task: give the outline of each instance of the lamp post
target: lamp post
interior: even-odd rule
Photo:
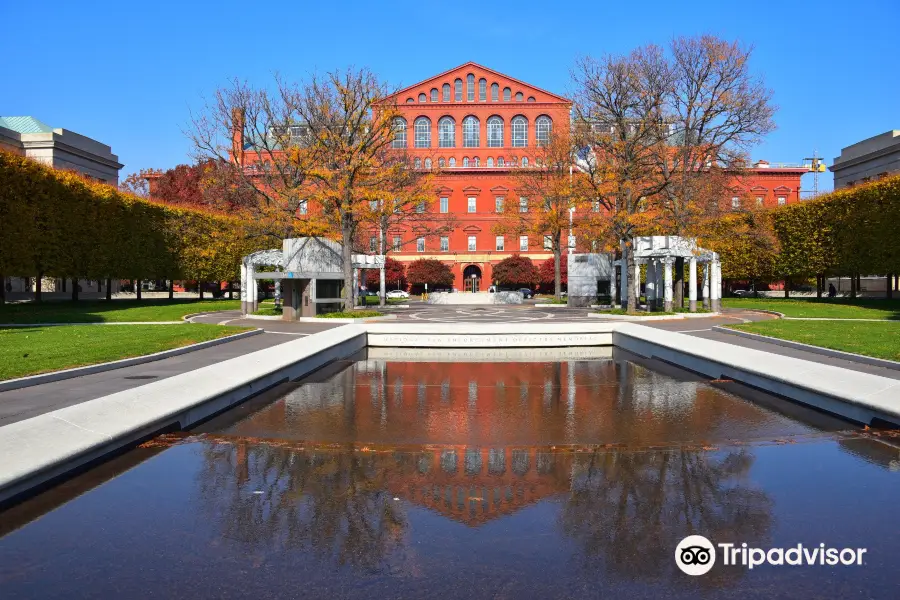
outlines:
[[[475,293],[475,291],[477,275],[476,273],[472,273],[471,275],[472,283],[472,293]]]

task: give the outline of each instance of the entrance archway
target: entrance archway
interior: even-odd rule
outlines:
[[[463,275],[465,290],[469,292],[478,292],[479,290],[480,282],[482,278],[482,270],[476,265],[469,265],[463,270]]]

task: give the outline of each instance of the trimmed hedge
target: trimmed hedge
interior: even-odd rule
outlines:
[[[229,216],[157,204],[120,191],[111,186],[87,180],[73,172],[56,170],[27,158],[0,151],[0,272],[7,276],[45,276],[68,278],[81,278],[234,280],[238,276],[241,257],[256,250],[280,245],[280,240],[255,235],[250,224]]]

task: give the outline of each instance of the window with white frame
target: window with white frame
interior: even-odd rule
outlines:
[[[522,92],[518,92],[515,94],[515,98],[516,102],[523,102],[524,100],[524,96]]]
[[[499,100],[499,85],[496,83],[492,83],[491,86],[491,100],[495,102]]]
[[[514,117],[511,121],[511,142],[513,147],[527,147],[527,132],[528,124],[527,119],[523,116],[519,115]]]
[[[429,169],[429,171],[432,167],[432,159],[430,158],[426,158],[424,161],[424,165],[425,169]]]
[[[497,165],[498,167],[502,167],[505,166],[505,161],[503,157],[498,157],[497,161]]]
[[[740,198],[737,196],[733,196],[731,199],[731,205],[733,209],[737,209],[740,208]]]
[[[495,199],[495,212],[500,213],[502,213],[504,209],[504,197],[498,195]]]
[[[438,88],[432,88],[430,91],[431,102],[435,103],[439,101],[439,93],[437,89]]]
[[[442,157],[440,157],[438,161],[438,164],[439,168],[444,168],[445,166],[445,159]]]
[[[467,89],[466,88],[467,101],[471,102],[475,100],[475,76],[472,74],[468,74],[466,79],[466,83]]]
[[[422,165],[421,163],[421,159],[417,157],[414,160],[414,168],[419,169],[420,169]]]
[[[478,157],[474,157],[472,160],[473,166],[475,167],[479,167],[480,165],[480,158]]]
[[[377,248],[377,239],[375,236],[371,236],[369,240],[369,251],[373,253],[376,252]]]
[[[493,167],[494,165],[494,160],[492,157],[488,157],[486,164],[487,167]]]
[[[468,197],[468,201],[467,208],[468,213],[475,213],[476,211],[476,202],[477,202],[475,197]]]
[[[546,250],[552,250],[553,247],[552,236],[548,235],[544,235],[543,238],[543,249]]]
[[[392,143],[393,148],[407,148],[407,121],[401,117],[396,117],[393,121],[393,133],[394,135]]]
[[[486,101],[486,95],[487,83],[485,78],[481,78],[478,83],[479,85],[479,101]]]
[[[396,251],[400,251],[402,244],[401,237],[399,236],[393,236],[392,242],[393,250]]]
[[[455,147],[455,122],[453,118],[448,116],[440,118],[438,125],[439,129],[439,147],[444,148],[451,148]]]
[[[464,168],[470,166],[470,162],[468,157],[464,157],[463,160],[462,165]]]
[[[480,122],[475,116],[466,116],[463,121],[463,147],[478,147],[480,142]]]
[[[503,89],[503,98],[504,102],[509,102],[511,99],[511,90],[508,86]]]
[[[449,237],[441,237],[440,240],[440,250],[441,252],[445,252],[449,251]]]
[[[445,83],[442,87],[442,102],[449,102],[451,93],[451,87],[449,83]]]
[[[467,243],[467,245],[468,251],[475,251],[476,249],[476,236],[468,236]]]
[[[450,168],[456,167],[456,159],[453,157],[451,157],[448,162]]]
[[[495,247],[496,251],[504,251],[504,249],[505,241],[504,236],[500,235],[501,236],[496,236],[496,243]]]
[[[414,121],[415,141],[415,148],[430,148],[431,144],[431,121],[426,117],[419,117]]]
[[[420,93],[418,97],[419,104],[420,103],[426,103],[427,101],[427,97],[425,93]]]
[[[440,197],[440,212],[443,213],[448,213],[449,203],[449,198],[447,197]]]
[[[416,213],[420,214],[425,212],[426,204],[423,200],[416,205]]]
[[[420,236],[417,240],[416,245],[418,253],[419,252],[424,252],[425,250],[425,238]]]
[[[529,160],[527,157],[523,157],[521,162],[521,166],[524,167],[528,167],[529,165]]]
[[[758,207],[762,207],[764,202],[764,198],[761,196],[757,196],[756,199],[756,206]]]
[[[502,118],[498,116],[492,116],[487,121],[487,129],[488,147],[503,147],[503,134],[504,124]]]
[[[520,236],[519,239],[519,250],[522,251],[527,251],[528,249],[528,236]]]
[[[777,200],[778,205],[785,205],[786,203],[786,197],[784,196],[779,196],[778,195]]]
[[[520,197],[519,204],[519,212],[522,213],[527,213],[528,211],[528,199],[524,197]]]
[[[541,115],[535,121],[535,138],[537,145],[544,146],[548,144],[552,128],[552,120],[547,115]]]
[[[302,200],[299,204],[299,214],[304,215],[308,213],[308,201],[306,200]]]
[[[462,79],[457,78],[454,82],[454,98],[456,102],[461,102],[463,98],[463,84]]]

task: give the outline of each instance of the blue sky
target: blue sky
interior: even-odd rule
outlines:
[[[191,148],[183,132],[189,125],[189,116],[216,87],[235,77],[268,86],[275,71],[290,79],[301,79],[312,72],[353,65],[367,66],[394,85],[408,85],[470,60],[562,95],[571,91],[570,70],[577,56],[624,52],[645,43],[665,44],[672,36],[711,33],[755,46],[752,66],[774,91],[778,127],[752,155],[773,162],[799,162],[816,150],[830,162],[844,146],[900,126],[900,66],[895,25],[900,22],[900,0],[782,2],[611,2],[604,0],[589,2],[318,2],[140,2],[0,1],[0,58],[0,116],[32,115],[54,127],[64,127],[110,144],[128,173],[145,167],[168,168],[187,160]],[[820,185],[831,187],[831,173],[822,176]]]

